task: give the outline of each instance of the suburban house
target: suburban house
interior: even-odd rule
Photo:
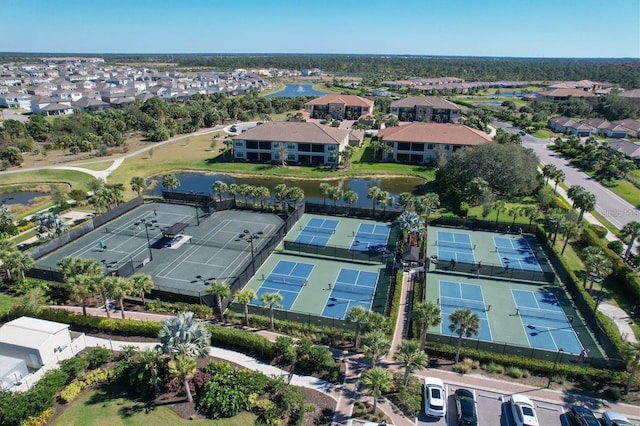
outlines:
[[[50,97],[37,97],[33,96],[31,100],[31,110],[33,114],[41,114],[47,116],[73,114],[73,109],[71,99],[65,99]]]
[[[635,160],[640,160],[640,145],[631,142],[625,139],[620,140],[608,141],[609,146],[612,151],[619,152],[623,154],[628,158]]]
[[[438,97],[426,96],[428,97],[409,97],[395,101],[390,104],[390,113],[396,116],[401,121],[415,121],[426,122],[453,123],[457,122],[460,114],[460,108],[453,103]]]
[[[10,92],[0,96],[0,107],[30,109],[31,107],[31,96],[28,94],[17,92]]]
[[[541,101],[554,102],[559,102],[566,101],[570,98],[594,98],[598,96],[588,91],[576,88],[559,88],[544,91],[536,93],[537,100]]]
[[[549,128],[554,131],[560,133],[575,135],[579,137],[586,137],[599,134],[606,137],[619,139],[624,138],[630,133],[628,128],[622,124],[610,122],[604,119],[596,118],[585,120],[580,122],[568,117],[558,117],[549,120]]]
[[[632,137],[638,137],[640,134],[640,121],[632,119],[624,119],[622,120],[616,120],[612,122],[613,124],[620,125],[624,126],[628,131],[628,135]]]
[[[329,117],[336,120],[357,120],[361,117],[369,115],[373,113],[374,101],[354,95],[337,95],[329,94],[312,100],[304,104],[304,111],[313,119],[326,119]]]
[[[445,153],[450,159],[454,151],[461,148],[481,145],[491,142],[491,138],[483,132],[460,124],[448,123],[433,123],[415,122],[407,125],[395,127],[388,127],[379,131],[378,135],[390,149],[383,160],[405,163],[428,163],[436,160],[438,149]]]
[[[281,162],[280,155],[286,155],[285,162],[307,165],[313,165],[336,164],[335,151],[341,152],[350,142],[350,132],[345,129],[341,129],[310,122],[267,122],[232,138],[234,143],[234,156],[236,160],[244,160],[252,162]]]
[[[84,334],[70,332],[68,324],[60,323],[28,317],[21,317],[4,324],[0,329],[0,356],[17,360],[10,363],[13,367],[8,372],[6,368],[1,369],[10,375],[17,371],[24,376],[16,381],[16,376],[8,378],[9,382],[13,381],[13,386],[17,386],[14,390],[25,390],[32,385],[47,371],[56,367],[59,361],[70,358],[85,348]],[[29,372],[28,376],[23,375],[25,366]],[[3,383],[7,377],[2,377]],[[7,365],[3,361],[2,366]]]

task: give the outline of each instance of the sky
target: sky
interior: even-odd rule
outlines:
[[[297,53],[472,56],[605,58],[640,57],[640,0],[330,0],[76,0],[0,0],[0,17],[3,27],[0,37],[0,52],[81,53]]]

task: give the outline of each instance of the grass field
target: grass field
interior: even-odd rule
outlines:
[[[56,426],[137,426],[149,425],[158,426],[189,425],[248,426],[253,425],[256,420],[256,416],[250,413],[242,413],[232,418],[219,420],[198,419],[194,420],[186,420],[181,418],[168,408],[149,406],[143,402],[137,402],[129,399],[125,390],[117,385],[112,385],[101,389],[93,390],[81,396],[70,405],[52,424]]]
[[[7,312],[11,309],[16,302],[16,298],[7,294],[0,292],[0,316],[4,315]]]
[[[0,175],[0,186],[21,184],[22,185],[33,184],[58,183],[65,183],[69,185],[74,189],[80,189],[84,191],[89,191],[89,184],[93,179],[93,177],[85,173],[68,170],[36,170],[30,172],[6,174]]]
[[[613,187],[608,188],[613,192],[627,201],[636,207],[640,207],[640,190],[632,184],[632,183],[625,179],[616,180],[617,185]]]

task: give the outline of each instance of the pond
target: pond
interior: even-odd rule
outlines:
[[[293,85],[286,85],[284,89],[281,91],[267,95],[266,97],[285,97],[308,96],[322,96],[328,93],[315,90],[312,85],[308,84],[303,84],[301,85],[295,84]]]
[[[13,205],[27,205],[36,198],[41,197],[49,196],[51,193],[39,192],[15,192],[11,193],[0,194],[0,204]]]
[[[184,173],[175,175],[181,184],[177,191],[182,192],[190,192],[212,194],[212,186],[215,181],[219,180],[229,184],[234,183],[240,185],[245,184],[255,186],[266,186],[273,193],[275,186],[284,182],[287,186],[297,186],[303,189],[305,196],[305,201],[319,203],[323,203],[323,197],[320,193],[319,188],[320,183],[326,182],[332,185],[340,185],[342,189],[353,189],[358,195],[358,201],[352,206],[367,208],[372,207],[372,201],[367,198],[368,189],[372,186],[377,186],[388,192],[397,200],[397,196],[403,192],[409,192],[418,195],[421,185],[425,182],[422,178],[411,177],[351,178],[347,178],[332,180],[308,179],[285,179],[277,177],[259,176],[233,176],[225,174],[205,174]],[[161,178],[152,178],[158,182],[153,190],[145,192],[145,195],[162,196]],[[339,201],[337,205],[343,205],[343,201]],[[333,202],[327,199],[327,203]]]

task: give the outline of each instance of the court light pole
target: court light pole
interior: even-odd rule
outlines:
[[[259,238],[259,235],[256,233],[251,233],[245,230],[245,233],[250,234],[247,240],[250,244],[251,250],[251,257],[252,271],[255,276],[255,256],[253,240]]]
[[[144,225],[145,229],[148,246],[149,254],[149,260],[151,261],[153,260],[153,256],[151,247],[150,243],[150,239],[148,231],[148,224],[146,223],[146,219],[142,219],[141,222]]]

